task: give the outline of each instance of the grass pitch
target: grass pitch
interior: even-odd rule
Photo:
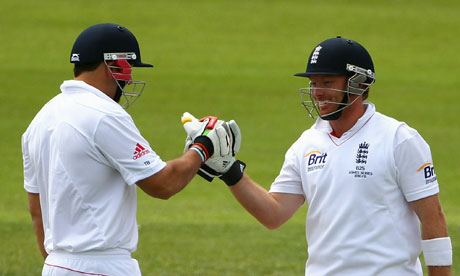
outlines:
[[[0,112],[1,145],[0,184],[0,276],[40,275],[42,263],[37,247],[27,207],[26,193],[23,189],[20,137],[39,108],[59,91],[59,86],[63,80],[72,78],[71,66],[68,61],[71,47],[77,35],[89,25],[105,22],[115,22],[127,26],[139,39],[143,61],[155,64],[154,69],[139,69],[134,71],[135,78],[148,82],[143,96],[129,111],[143,134],[162,158],[168,160],[181,154],[185,137],[180,122],[181,113],[188,111],[198,116],[213,114],[227,120],[235,119],[242,129],[243,142],[239,158],[248,164],[247,173],[267,189],[278,173],[283,161],[285,151],[300,134],[313,123],[299,104],[298,88],[307,86],[305,79],[293,78],[292,74],[304,71],[310,50],[321,40],[339,35],[361,42],[371,53],[376,67],[377,81],[372,88],[369,100],[375,103],[378,111],[406,122],[418,130],[431,146],[441,190],[440,194],[454,246],[453,275],[459,275],[460,225],[459,186],[460,170],[458,141],[460,133],[457,117],[459,109],[458,95],[459,79],[458,58],[459,38],[455,35],[460,26],[460,2],[453,0],[423,1],[273,1],[184,1],[180,0],[160,1],[25,1],[2,2],[0,58],[1,101],[4,105]],[[197,177],[184,191],[167,201],[152,199],[140,192],[138,218],[140,229],[139,247],[134,257],[138,259],[144,275],[303,275],[306,253],[304,222],[306,207],[298,211],[292,219],[278,230],[270,231],[263,228],[237,203],[223,183],[216,181],[210,184]]]

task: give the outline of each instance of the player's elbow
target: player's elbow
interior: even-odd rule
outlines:
[[[270,230],[274,230],[278,228],[283,224],[282,222],[271,217],[264,219],[263,218],[259,219],[259,222],[268,229]]]
[[[273,210],[267,211],[269,210],[259,211],[261,210],[257,211],[251,210],[253,211],[249,211],[253,217],[257,219],[263,226],[270,230],[274,230],[280,227],[288,219],[286,219],[282,217]]]
[[[177,192],[176,190],[172,188],[172,185],[168,185],[160,184],[157,182],[152,181],[152,179],[147,178],[136,183],[139,188],[148,195],[155,198],[159,199],[166,200],[172,197]]]
[[[172,195],[159,195],[155,196],[152,196],[158,199],[164,200],[168,200],[171,196]]]
[[[169,190],[166,189],[166,190],[159,191],[153,195],[150,195],[158,199],[167,200],[173,196],[176,192]]]
[[[167,200],[173,196],[176,192],[175,190],[171,189],[166,186],[167,187],[156,187],[156,188],[149,191],[144,190],[144,192],[145,192],[152,197],[159,199],[166,200]]]
[[[274,230],[280,227],[281,225],[282,224],[274,223],[265,223],[264,225],[267,229],[272,230]]]

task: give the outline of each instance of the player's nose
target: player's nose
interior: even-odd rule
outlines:
[[[320,87],[317,87],[313,89],[312,94],[314,98],[314,99],[318,100],[322,100],[326,98],[327,94],[327,91],[324,89]]]

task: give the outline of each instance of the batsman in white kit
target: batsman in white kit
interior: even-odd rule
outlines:
[[[132,67],[153,67],[149,64],[142,63],[137,40],[128,29],[118,24],[106,23],[92,26],[82,32],[75,41],[69,61],[74,64],[74,79],[66,81],[61,85],[61,93],[49,101],[37,114],[22,137],[22,145],[24,169],[24,186],[28,194],[30,211],[40,250],[45,259],[42,276],[98,275],[103,276],[141,276],[138,262],[130,256],[137,249],[138,237],[138,228],[136,220],[137,202],[136,185],[153,198],[167,199],[183,189],[191,180],[205,161],[214,156],[228,158],[234,154],[232,147],[239,135],[238,126],[234,122],[230,125],[213,117],[186,123],[184,127],[192,133],[185,154],[166,163],[159,157],[139,131],[130,115],[125,111],[143,91],[145,82],[132,80]]]
[[[309,57],[306,72],[295,75],[309,78],[309,87],[300,90],[302,103],[312,118],[318,118],[313,126],[304,132],[286,152],[284,163],[279,174],[268,191],[257,184],[246,174],[236,183],[227,183],[234,196],[257,220],[269,229],[275,229],[287,221],[303,204],[307,203],[306,232],[308,247],[305,276],[423,276],[419,255],[423,252],[429,275],[450,275],[452,262],[452,248],[438,194],[439,188],[429,146],[416,130],[401,122],[377,112],[374,104],[365,101],[376,78],[373,61],[367,50],[358,42],[340,37],[324,40],[314,48]],[[209,180],[225,171],[215,165],[225,158],[213,157],[200,169],[206,171]],[[243,163],[232,157],[225,157],[236,163]]]

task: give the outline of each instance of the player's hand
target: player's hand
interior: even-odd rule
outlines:
[[[235,160],[235,155],[239,151],[241,144],[241,133],[237,123],[233,120],[226,122],[218,120],[213,127],[222,126],[226,131],[229,136],[230,144],[230,150],[229,154],[223,156],[215,155],[209,159],[206,163],[202,165],[198,172],[199,175],[210,182],[217,176],[224,180],[228,178],[235,179],[235,177],[227,177],[236,173],[230,174],[230,170],[236,172],[241,171],[241,176],[237,175],[238,181],[241,177],[245,166],[243,162]],[[206,119],[211,117],[205,117],[199,120],[186,111],[181,118],[184,128],[188,134],[185,143],[184,153],[194,144],[194,139],[192,138],[204,132],[207,126],[209,129],[209,122],[205,127]],[[238,163],[239,170],[233,170],[231,169],[235,162]]]
[[[206,163],[202,165],[198,173],[202,177],[211,182],[216,176],[222,179],[226,184],[230,186],[235,184],[241,179],[244,170],[246,166],[245,163],[235,159],[235,155],[239,152],[241,144],[241,133],[239,128],[237,124],[233,119],[227,123],[225,121],[223,125],[227,131],[231,133],[232,138],[232,151],[231,155],[221,156],[215,156],[210,158]]]
[[[211,156],[224,156],[232,154],[232,142],[233,138],[228,126],[222,121],[218,121],[217,117],[209,116],[203,118],[199,120],[195,118],[192,114],[185,112],[182,116],[181,120],[188,137],[186,140],[186,150],[189,148],[194,146],[203,150],[204,155],[203,162],[207,161]]]
[[[209,159],[206,163],[202,165],[198,173],[202,177],[210,182],[217,176],[225,182],[229,187],[235,184],[242,178],[245,167],[246,169],[246,164],[240,160],[236,160],[234,156],[219,157],[217,156]],[[220,172],[216,171],[216,169],[223,170]]]
[[[227,132],[231,133],[231,155],[234,156],[239,152],[241,145],[241,132],[239,127],[235,121],[233,120],[231,120],[225,124]]]
[[[239,127],[235,121],[233,120],[227,122],[223,122],[222,125],[231,136],[231,153],[227,155],[223,156],[216,156],[209,159],[205,164],[207,166],[214,171],[221,175],[228,171],[235,161],[235,155],[239,152],[241,144],[241,133]]]
[[[203,133],[209,125],[209,127],[213,127],[215,123],[214,121],[210,126],[208,119],[207,121],[203,120],[201,121],[188,112],[184,112],[181,118],[181,121],[184,128],[187,134],[187,138],[189,138],[192,140]]]

